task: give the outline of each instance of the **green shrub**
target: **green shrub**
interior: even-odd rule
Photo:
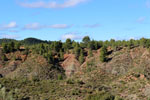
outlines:
[[[82,92],[78,89],[74,89],[73,91],[72,89],[72,95],[78,95]]]
[[[63,76],[60,74],[56,77],[58,77],[58,80],[63,80]]]
[[[74,84],[74,80],[72,79],[68,79],[67,82],[67,84]]]
[[[106,47],[102,47],[100,51],[100,61],[102,62],[106,62],[107,60],[107,56],[106,58],[107,54],[107,48]]]
[[[114,100],[123,100],[123,99],[117,96],[116,96]]]
[[[15,100],[13,97],[13,92],[11,91],[8,92],[5,87],[4,87],[0,89],[0,99],[3,100]]]
[[[7,61],[9,59],[5,56],[7,55],[2,55],[2,59],[3,61]]]
[[[85,99],[88,100],[115,100],[115,96],[112,95],[107,93],[100,93],[102,94],[97,93],[95,94],[90,95]]]

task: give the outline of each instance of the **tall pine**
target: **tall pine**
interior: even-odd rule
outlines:
[[[102,62],[106,62],[107,60],[107,48],[105,46],[101,48],[100,53],[100,61]]]
[[[82,49],[81,48],[80,53],[79,60],[80,64],[83,64],[84,60],[84,54]]]

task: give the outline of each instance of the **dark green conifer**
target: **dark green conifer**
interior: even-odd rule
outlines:
[[[106,62],[107,60],[107,56],[106,58],[107,54],[107,48],[106,47],[102,47],[100,51],[100,61],[102,62]]]

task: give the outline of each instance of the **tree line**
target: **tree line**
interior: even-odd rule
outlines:
[[[3,42],[1,44],[3,53],[7,53],[14,52],[21,49],[19,48],[22,46],[27,47],[28,50],[29,48],[32,52],[33,53],[39,54],[46,58],[48,62],[54,64],[64,60],[64,54],[71,53],[73,53],[78,61],[82,64],[84,61],[86,56],[92,57],[93,55],[92,51],[100,49],[100,61],[102,62],[106,62],[107,60],[107,47],[110,47],[114,50],[112,51],[116,51],[121,47],[127,47],[130,49],[134,47],[141,46],[145,48],[149,48],[150,46],[150,39],[142,38],[140,40],[136,40],[132,39],[126,41],[126,40],[117,40],[112,39],[109,41],[101,41],[91,40],[89,36],[85,36],[80,43],[73,40],[67,38],[65,42],[59,41],[44,41],[37,39],[33,38],[29,38],[24,40],[26,42],[19,41]],[[7,41],[6,39],[5,41]],[[31,42],[33,43],[30,43]]]

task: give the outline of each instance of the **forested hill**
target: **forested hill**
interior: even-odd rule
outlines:
[[[5,39],[7,38],[0,39],[0,44],[4,43],[15,42],[19,42],[24,45],[33,45],[41,43],[48,43],[48,41],[46,41],[35,38],[29,37],[31,38],[27,38],[23,40],[19,41],[20,40],[10,39]]]
[[[104,44],[106,46],[129,46],[133,45],[135,46],[142,45],[148,47],[150,46],[150,39],[144,38],[142,38],[138,40],[131,39],[129,40],[118,40],[112,39],[109,41],[110,40],[103,41],[99,40],[99,41],[92,40],[91,42],[90,37],[86,36],[82,39],[84,40],[80,42],[80,45],[85,45],[87,41],[89,46],[92,45],[90,44],[94,45],[94,43],[99,43],[97,44],[102,45]],[[46,43],[51,44],[53,42],[61,42],[59,41],[51,41],[43,40],[31,37],[27,38],[23,40],[19,40],[11,39],[4,38],[0,39],[0,44],[5,43],[15,42],[19,42],[23,45],[34,45],[42,43]],[[66,42],[70,40],[66,39]],[[75,43],[75,41],[72,41],[72,43]],[[85,42],[85,44],[82,43]]]
[[[41,40],[36,38],[30,38],[32,37],[28,38],[27,38],[21,41],[22,44],[29,45],[33,45],[41,43],[48,43],[48,41]]]

